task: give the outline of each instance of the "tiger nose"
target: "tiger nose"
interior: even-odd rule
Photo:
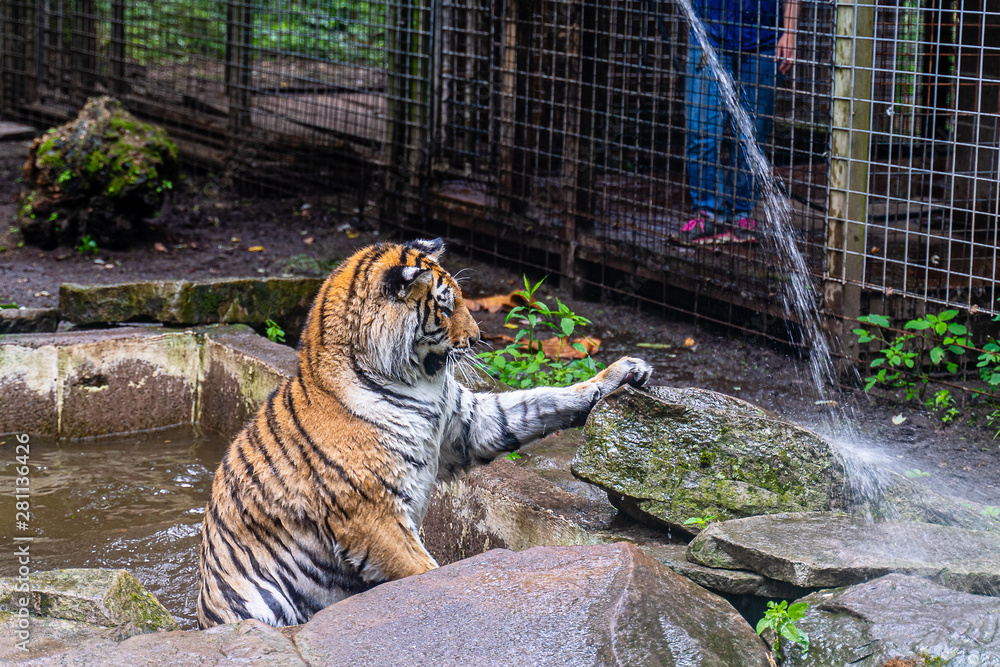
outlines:
[[[470,348],[476,345],[480,340],[480,334],[477,330],[477,332],[473,334],[468,336],[467,340],[467,344]]]

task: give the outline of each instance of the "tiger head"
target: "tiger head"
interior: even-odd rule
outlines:
[[[318,298],[311,317],[310,328],[322,320],[320,336],[328,349],[346,345],[351,355],[367,370],[387,379],[415,380],[420,377],[438,379],[450,359],[459,359],[479,341],[480,332],[462,297],[461,289],[451,275],[437,263],[445,247],[440,239],[411,241],[403,244],[382,243],[362,249],[342,264],[328,279]]]

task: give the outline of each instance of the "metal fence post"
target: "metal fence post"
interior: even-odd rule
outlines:
[[[831,161],[829,179],[827,234],[827,271],[825,285],[825,310],[827,314],[827,331],[835,341],[839,339],[844,354],[855,357],[858,349],[844,334],[850,327],[849,321],[861,315],[861,288],[864,281],[867,210],[868,202],[875,8],[872,0],[839,0],[836,15],[836,33],[834,53],[833,128],[831,135]]]
[[[110,38],[110,57],[111,63],[110,88],[115,95],[121,95],[128,92],[126,77],[126,47],[125,0],[112,0],[111,5]]]
[[[386,17],[388,53],[387,147],[386,154],[386,213],[380,217],[391,224],[399,224],[404,216],[414,214],[417,210],[413,203],[426,178],[426,171],[429,161],[430,116],[431,96],[429,82],[432,53],[432,37],[430,33],[430,0],[397,0],[387,6]]]
[[[225,66],[225,83],[228,102],[229,124],[233,137],[239,136],[239,131],[249,127],[251,123],[251,99],[250,95],[253,54],[253,12],[250,4],[251,0],[229,0],[227,4]]]

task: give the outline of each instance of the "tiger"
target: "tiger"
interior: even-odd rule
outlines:
[[[327,277],[312,304],[298,345],[296,372],[279,385],[230,444],[214,476],[201,530],[197,616],[200,629],[254,618],[275,627],[305,623],[317,611],[378,584],[435,569],[437,564],[418,536],[435,485],[555,431],[582,424],[597,401],[623,384],[644,385],[652,368],[640,359],[623,357],[590,379],[567,387],[474,393],[456,380],[455,366],[472,356],[481,335],[455,280],[439,263],[445,244],[436,239],[402,243],[382,242],[360,249]]]

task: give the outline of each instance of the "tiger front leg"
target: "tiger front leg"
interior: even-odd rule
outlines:
[[[460,413],[452,425],[449,436],[442,444],[439,477],[444,479],[476,465],[485,465],[501,454],[515,450],[543,436],[569,427],[582,425],[593,407],[601,398],[626,383],[638,387],[644,385],[653,369],[642,359],[623,357],[591,379],[563,388],[546,387],[495,394],[464,392]]]
[[[344,543],[363,545],[363,549],[352,553],[350,559],[359,570],[361,576],[367,583],[380,583],[423,573],[438,567],[437,562],[425,548],[409,518],[403,513],[373,511],[366,517],[362,517],[341,534]]]

